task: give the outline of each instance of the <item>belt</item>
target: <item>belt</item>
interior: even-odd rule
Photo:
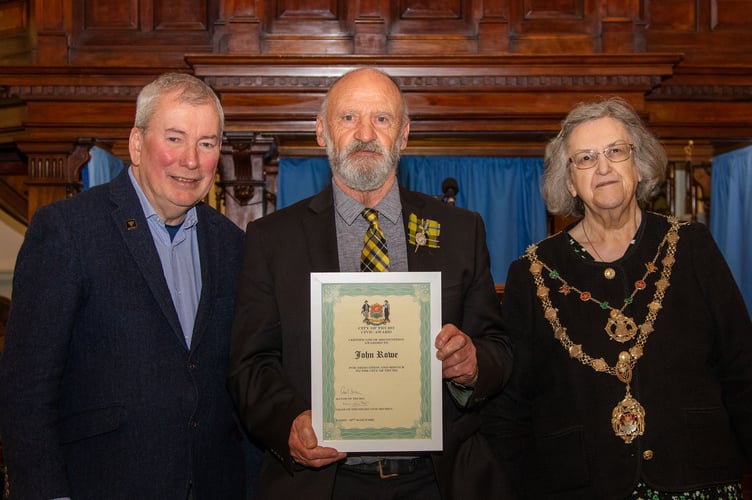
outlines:
[[[419,467],[432,464],[429,456],[410,459],[382,459],[372,463],[350,464],[342,464],[341,467],[349,471],[365,474],[378,474],[381,479],[386,479],[415,472]]]

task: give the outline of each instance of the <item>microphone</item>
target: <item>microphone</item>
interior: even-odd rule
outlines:
[[[457,180],[454,178],[449,177],[444,180],[441,188],[444,195],[443,200],[447,203],[453,205],[455,204],[455,198],[459,191]]]

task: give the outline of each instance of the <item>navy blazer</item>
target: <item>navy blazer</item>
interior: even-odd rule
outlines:
[[[241,229],[210,207],[199,203],[197,228],[203,285],[190,350],[186,345],[149,227],[126,168],[112,183],[87,190],[71,199],[41,207],[32,220],[18,258],[14,279],[13,301],[0,371],[0,424],[12,498],[39,499],[67,496],[77,499],[185,499],[189,483],[193,484],[193,498],[243,499],[246,493],[242,440],[225,384],[229,352],[229,340],[243,236]]]
[[[339,267],[332,185],[315,196],[249,224],[232,343],[230,387],[245,428],[269,450],[263,466],[258,485],[261,498],[295,498],[302,494],[311,499],[330,498],[336,471],[336,464],[317,470],[298,468],[289,455],[288,439],[292,421],[303,411],[310,409],[310,272],[337,272]],[[413,246],[408,246],[408,267],[410,271],[442,271],[442,323],[453,323],[472,337],[477,349],[480,378],[467,407],[460,408],[445,387],[443,400],[444,451],[432,455],[443,498],[483,499],[502,489],[502,472],[495,468],[487,444],[477,433],[480,421],[476,407],[486,399],[500,390],[511,372],[511,350],[501,326],[500,307],[490,272],[483,222],[478,214],[451,206],[427,196],[401,189],[400,193],[405,226],[410,213],[441,223],[440,248],[421,247],[416,253]]]

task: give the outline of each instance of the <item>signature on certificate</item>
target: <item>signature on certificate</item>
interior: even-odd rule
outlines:
[[[369,406],[367,399],[363,396],[361,392],[353,388],[345,386],[339,386],[337,401],[344,407],[352,408],[357,407],[365,407]]]
[[[361,392],[356,389],[347,387],[345,386],[340,386],[339,390],[339,394],[342,395],[361,395]]]

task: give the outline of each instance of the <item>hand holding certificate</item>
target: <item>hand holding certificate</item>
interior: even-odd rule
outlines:
[[[329,446],[340,451],[374,452],[433,451],[442,449],[441,363],[434,354],[433,337],[441,328],[441,300],[440,273],[311,273],[312,325],[312,421],[320,446]]]

